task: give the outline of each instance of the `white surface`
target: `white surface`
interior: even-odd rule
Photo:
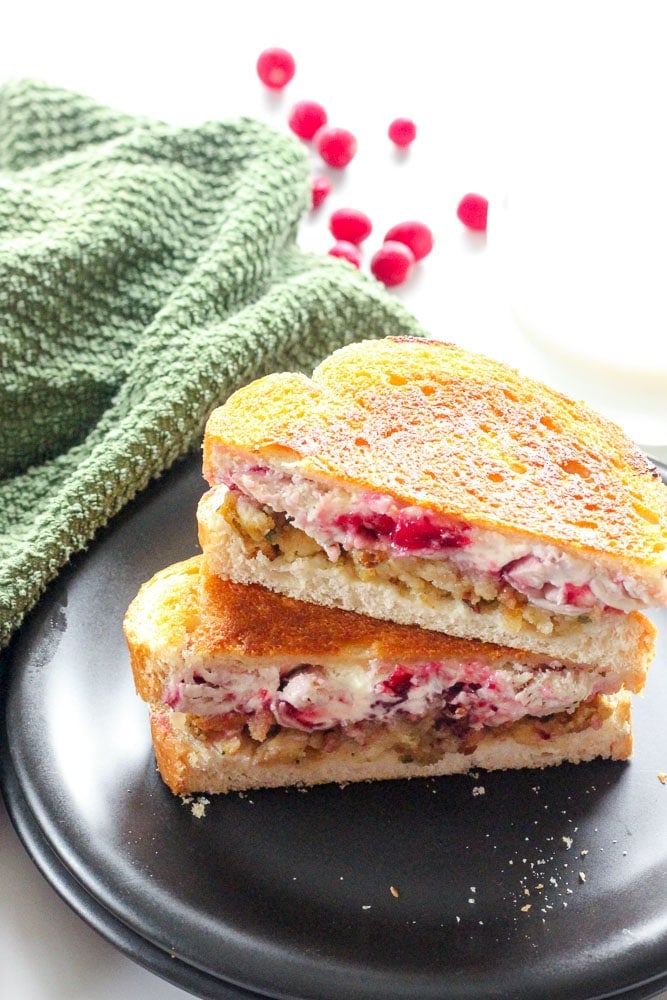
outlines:
[[[250,114],[284,129],[288,108],[299,98],[317,99],[328,108],[331,122],[351,128],[359,138],[359,154],[343,174],[336,175],[334,192],[319,212],[304,221],[300,240],[308,248],[326,252],[331,242],[325,223],[331,210],[348,204],[368,211],[376,227],[365,248],[365,266],[387,227],[408,217],[424,220],[435,230],[436,248],[397,294],[433,335],[487,352],[548,376],[558,387],[606,406],[644,445],[667,445],[652,413],[643,413],[642,390],[624,402],[624,368],[648,369],[651,385],[666,371],[664,225],[658,232],[650,221],[665,209],[658,165],[667,81],[662,3],[564,2],[550,4],[514,3],[348,2],[326,5],[298,2],[189,3],[39,4],[26,0],[4,13],[0,41],[0,76],[33,76],[87,93],[127,111],[191,125],[209,118]],[[103,1000],[125,996],[167,1000],[186,995],[130,962],[85,926],[50,889],[20,847],[3,810],[0,814],[0,995],[25,1000]],[[509,278],[500,230],[491,227],[488,239],[464,232],[455,215],[456,202],[469,190],[486,194],[497,217],[508,191],[523,202],[522,228],[513,230],[522,261],[532,261],[541,280],[536,312],[550,352],[527,340],[511,313],[528,302]],[[297,75],[283,95],[267,94],[255,76],[254,61],[264,46],[287,46],[297,58]],[[558,342],[580,356],[584,347],[604,352],[610,341],[604,330],[611,310],[615,325],[612,380],[600,387],[601,366],[576,356],[559,363],[552,346]],[[410,115],[418,124],[418,139],[406,156],[396,155],[385,134],[390,119]],[[580,164],[585,184],[604,194],[583,236],[581,206],[570,200]],[[634,226],[633,205],[641,209],[630,256],[627,244],[612,253],[613,219],[622,217],[624,233]],[[560,234],[576,229],[577,269],[568,264],[569,243],[555,245],[546,229],[549,218],[560,222]],[[595,261],[594,291],[605,303],[582,301],[581,266]],[[541,260],[571,276],[570,284],[546,282]],[[662,421],[667,392],[653,395]],[[622,289],[624,313],[609,305]]]

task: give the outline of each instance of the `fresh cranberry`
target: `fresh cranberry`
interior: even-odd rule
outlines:
[[[351,208],[342,208],[333,212],[330,218],[329,225],[330,230],[336,239],[343,240],[356,244],[363,242],[370,234],[372,230],[372,224],[370,219],[364,212]]]
[[[330,256],[346,260],[358,269],[361,265],[361,254],[357,245],[348,241],[338,240],[328,252]]]
[[[479,194],[469,193],[462,198],[457,208],[457,216],[464,225],[470,229],[478,231],[485,231],[487,226],[488,204],[488,200]]]
[[[311,140],[322,126],[327,123],[327,113],[323,106],[316,102],[304,99],[293,106],[288,117],[288,123],[291,130],[302,139]]]
[[[395,526],[394,520],[388,515],[373,512],[362,515],[354,513],[341,515],[335,520],[335,525],[345,532],[353,532],[365,541],[376,541],[390,536]]]
[[[331,167],[339,169],[346,167],[355,156],[357,149],[357,140],[351,132],[342,128],[335,128],[325,125],[315,134],[315,144],[320,156]]]
[[[402,284],[407,278],[415,261],[414,254],[405,244],[397,241],[386,241],[374,255],[371,260],[370,269],[375,278],[387,286],[396,286]]]
[[[388,135],[391,141],[397,146],[403,148],[407,147],[416,139],[417,129],[415,124],[411,119],[405,118],[397,118],[390,123],[388,130]]]
[[[259,78],[265,85],[271,89],[279,90],[286,86],[294,76],[295,70],[295,62],[293,56],[285,49],[278,47],[272,47],[263,51],[258,58],[256,67]]]
[[[412,681],[412,673],[402,665],[398,665],[394,669],[389,677],[382,681],[380,687],[384,693],[390,694],[402,699],[406,698]]]
[[[332,182],[328,177],[322,176],[316,176],[311,181],[312,205],[313,209],[317,208],[323,203],[330,193],[332,189]]]
[[[470,543],[467,526],[454,524],[445,526],[436,524],[425,517],[417,519],[400,516],[392,537],[393,544],[399,548],[409,551],[437,551],[447,548],[462,548]]]
[[[385,241],[395,241],[405,244],[412,252],[416,260],[421,260],[431,252],[434,242],[431,230],[424,224],[418,221],[410,220],[398,224],[389,229],[385,236]]]

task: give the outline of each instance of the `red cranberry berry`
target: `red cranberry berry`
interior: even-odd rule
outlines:
[[[341,208],[332,213],[329,223],[329,228],[333,236],[338,240],[342,240],[357,244],[363,242],[370,234],[372,230],[372,224],[370,219],[364,212],[351,208]]]
[[[464,225],[469,228],[478,231],[485,231],[487,226],[488,200],[481,195],[473,193],[469,193],[464,196],[459,203],[457,210],[457,216]]]
[[[431,252],[434,242],[431,230],[424,224],[417,221],[411,220],[394,225],[385,235],[385,241],[396,241],[404,244],[410,248],[416,260],[421,260]]]
[[[332,189],[332,182],[327,176],[317,176],[311,179],[312,206],[313,210],[319,207],[329,195]]]
[[[397,146],[401,148],[406,148],[413,142],[416,137],[417,131],[416,125],[411,119],[405,118],[397,118],[390,123],[388,130],[388,135],[391,141]]]
[[[294,76],[295,70],[295,62],[293,57],[287,50],[277,47],[272,47],[263,51],[258,58],[256,67],[259,78],[265,85],[271,89],[279,90],[286,86]]]
[[[331,256],[344,259],[357,268],[361,267],[361,255],[358,247],[353,243],[347,241],[339,240],[334,245],[328,252]]]
[[[325,125],[317,133],[315,137],[316,148],[325,163],[334,168],[341,169],[348,165],[355,155],[357,150],[357,140],[351,132],[342,128],[335,128]]]
[[[370,269],[375,278],[387,286],[394,286],[404,283],[415,261],[414,254],[406,245],[397,241],[386,241],[374,255],[371,260]]]
[[[306,140],[311,140],[315,135],[327,122],[327,114],[325,108],[316,102],[308,100],[303,100],[295,104],[289,113],[288,122],[290,129],[299,137]]]

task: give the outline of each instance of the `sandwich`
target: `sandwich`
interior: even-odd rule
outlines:
[[[295,599],[557,658],[579,665],[615,663],[617,670],[653,641],[644,610],[667,604],[667,490],[655,468],[619,427],[586,407],[496,361],[443,342],[414,338],[390,338],[354,344],[334,352],[309,377],[296,373],[272,374],[239,390],[209,416],[204,439],[204,475],[210,487],[198,506],[198,524],[207,572],[244,584],[258,584]]]
[[[136,689],[149,706],[153,744],[161,777],[175,794],[214,793],[269,787],[455,774],[475,769],[535,768],[596,758],[626,759],[632,751],[629,692],[642,690],[651,649],[650,636],[623,665],[586,665],[561,658],[463,639],[289,598],[256,584],[241,585],[207,572],[204,557],[198,556],[162,570],[142,586],[126,613],[124,624]]]

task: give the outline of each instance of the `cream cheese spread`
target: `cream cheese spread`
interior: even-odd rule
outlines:
[[[260,712],[270,712],[277,725],[308,731],[323,730],[370,721],[390,722],[397,718],[417,720],[429,716],[435,721],[462,723],[473,729],[513,722],[526,716],[542,717],[573,708],[598,694],[617,690],[621,680],[613,671],[577,669],[554,659],[533,667],[518,661],[492,667],[483,660],[427,662],[407,665],[374,661],[369,664],[350,662],[332,667],[306,663],[282,672],[278,666],[242,671],[238,667],[224,668],[193,664],[168,685],[163,698],[174,710],[202,716],[221,716],[235,712],[247,717]]]

